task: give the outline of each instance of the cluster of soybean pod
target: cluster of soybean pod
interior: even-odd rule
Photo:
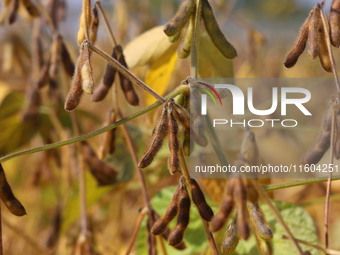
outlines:
[[[293,48],[287,55],[284,64],[288,68],[293,67],[304,50],[308,40],[308,51],[309,55],[313,60],[319,55],[320,62],[325,71],[332,72],[331,56],[327,44],[327,36],[322,19],[322,7],[320,3],[317,3],[311,11],[307,19],[303,25],[297,40]],[[323,119],[320,132],[314,144],[303,156],[301,160],[301,164],[306,165],[317,164],[321,159],[330,147],[332,134],[332,125],[333,113],[335,117],[334,148],[334,155],[336,159],[340,159],[340,136],[339,132],[340,128],[339,102],[339,93],[337,90],[331,97],[328,108]],[[340,45],[340,0],[332,0],[330,12],[328,17],[329,37],[330,42],[333,46],[338,48]]]

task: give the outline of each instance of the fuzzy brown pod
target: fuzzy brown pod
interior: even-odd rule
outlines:
[[[137,93],[136,93],[132,83],[127,77],[120,73],[119,74],[121,88],[124,93],[126,99],[129,104],[133,106],[138,106],[139,104],[139,99]],[[125,58],[122,47],[119,44],[117,47],[117,52],[119,52],[119,55],[118,60],[121,65],[128,69],[127,62],[126,64]]]
[[[140,168],[144,168],[150,165],[158,152],[161,148],[163,144],[163,142],[166,137],[167,136],[169,127],[168,126],[168,112],[167,106],[166,102],[163,106],[163,110],[161,115],[156,126],[149,148],[144,154],[141,159],[139,165]]]
[[[214,214],[211,208],[207,203],[205,199],[205,196],[195,179],[191,179],[191,183],[190,187],[191,191],[192,199],[194,203],[197,207],[200,215],[205,221],[211,221],[214,216]]]
[[[312,148],[307,151],[303,156],[301,160],[301,164],[304,165],[308,164],[309,165],[313,164],[317,164],[321,159],[330,146],[331,130],[332,123],[333,107],[329,106],[328,110],[326,112],[322,122],[321,130]]]
[[[249,201],[248,200],[247,205],[249,213],[250,221],[253,227],[254,231],[260,238],[265,240],[269,240],[273,238],[273,234],[271,229],[265,218],[265,217],[260,207],[258,202],[254,203],[253,203]]]
[[[301,29],[297,40],[294,46],[291,50],[287,55],[285,59],[284,64],[286,68],[290,68],[294,66],[298,60],[298,59],[305,49],[308,38],[309,30],[309,22],[314,9],[313,9],[309,15],[309,16],[303,25]]]
[[[97,87],[92,96],[92,101],[97,102],[98,102],[104,99],[106,96],[109,90],[112,86],[113,85],[116,73],[116,69],[109,64],[107,64],[106,70],[103,78],[101,81],[100,85]],[[111,56],[112,58],[117,59],[116,47],[114,47]]]
[[[249,218],[247,207],[247,192],[245,187],[241,178],[235,178],[235,184],[234,191],[233,196],[234,194],[234,200],[236,203],[237,215],[236,213],[237,223],[237,233],[239,237],[245,240],[247,240],[250,234],[250,231],[248,223],[248,216]]]
[[[26,213],[25,209],[20,202],[16,198],[13,193],[11,188],[7,181],[4,170],[1,164],[0,165],[0,197],[1,199],[5,204],[11,213],[17,216],[21,216],[26,215]]]
[[[312,11],[312,13],[310,17],[309,25],[308,44],[308,50],[309,56],[313,59],[314,59],[318,56],[320,51],[319,48],[319,43],[321,34],[320,31],[323,31],[323,25],[321,17],[321,13],[320,10],[315,10],[319,7],[316,6]]]
[[[28,12],[32,17],[39,17],[40,13],[38,9],[31,1],[32,0],[21,0],[22,3]]]
[[[179,130],[177,122],[174,116],[172,104],[171,106],[171,102],[169,105],[168,103],[168,117],[169,129],[168,127],[169,133],[169,141],[168,143],[170,152],[169,161],[168,166],[169,164],[169,170],[172,175],[179,171],[180,165],[179,155],[180,151],[179,132]]]
[[[180,189],[178,201],[179,214],[178,215],[176,226],[170,234],[168,241],[169,245],[174,246],[176,246],[180,244],[183,239],[185,231],[189,223],[190,217],[190,210],[191,202],[187,189],[186,185],[182,182],[180,185]]]
[[[192,152],[193,152],[194,148],[194,143],[190,138],[190,134],[187,133],[187,131],[184,131],[183,138],[183,142],[182,146],[183,152],[185,156],[189,157]]]
[[[215,232],[219,230],[224,226],[228,219],[233,209],[235,204],[233,194],[236,180],[237,179],[233,178],[228,180],[225,197],[223,199],[221,203],[218,211],[213,218],[210,225],[210,231]]]
[[[89,39],[91,43],[91,44],[95,44],[97,37],[97,33],[99,25],[99,21],[98,12],[96,5],[95,5],[92,11],[92,16],[91,23],[89,29]]]
[[[115,150],[115,146],[116,134],[117,128],[114,128],[108,131],[103,134],[103,138],[101,144],[99,148],[99,157],[100,159],[104,159],[108,154],[113,154]],[[112,124],[116,122],[116,116],[115,111],[116,110],[112,109],[108,112],[106,122],[105,120],[104,127],[105,127]]]
[[[19,6],[19,0],[12,0],[11,3],[10,9],[9,20],[9,24],[13,24],[16,20],[17,15]]]
[[[202,3],[202,15],[205,26],[208,33],[212,41],[217,48],[226,58],[231,59],[235,58],[237,56],[237,52],[233,45],[228,41],[220,29],[218,24],[216,20],[212,9],[208,1],[209,0],[203,0]]]
[[[178,199],[181,187],[179,184],[173,195],[171,202],[168,207],[163,217],[157,220],[157,221],[152,228],[152,232],[154,235],[158,235],[162,234],[166,230],[169,223],[173,218],[175,218],[178,212]]]
[[[221,248],[221,252],[224,254],[231,254],[236,248],[239,242],[239,239],[237,235],[237,220],[235,219],[228,228],[223,239],[222,245]]]
[[[254,203],[258,202],[259,196],[259,195],[256,189],[252,183],[246,178],[244,179],[243,179],[245,187],[246,187],[247,193],[247,200],[253,203]]]
[[[68,50],[63,40],[61,43],[61,57],[64,68],[67,73],[70,77],[72,77],[75,71],[75,67]]]
[[[334,47],[339,47],[340,45],[340,0],[333,0],[331,4],[331,7],[330,12],[328,18],[329,25],[330,29],[330,36],[331,42]]]
[[[94,86],[94,80],[93,75],[91,62],[90,57],[90,53],[88,45],[88,43],[83,43],[81,47],[83,48],[81,55],[82,61],[83,63],[81,69],[80,68],[82,83],[82,87],[85,93],[92,95],[93,94]]]
[[[196,5],[195,0],[183,0],[183,1],[177,12],[173,18],[165,25],[164,30],[165,34],[170,37],[180,32],[196,9]]]
[[[119,171],[109,166],[99,159],[91,147],[86,141],[82,141],[81,143],[82,151],[85,160],[89,168],[91,173],[98,183],[98,186],[110,185],[111,184],[115,181]]]

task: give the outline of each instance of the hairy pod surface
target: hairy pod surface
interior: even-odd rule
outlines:
[[[194,32],[195,22],[195,15],[191,15],[188,27],[182,42],[179,47],[177,53],[178,57],[182,59],[183,59],[187,58],[190,54]]]
[[[313,8],[309,23],[308,45],[308,50],[309,56],[313,59],[315,59],[319,54],[319,42],[321,34],[320,31],[323,31],[323,24],[322,22],[320,10],[317,10],[317,6]]]
[[[180,187],[178,202],[179,212],[176,226],[172,232],[170,234],[168,241],[169,245],[174,246],[175,246],[179,245],[182,240],[186,229],[189,223],[190,213],[190,209],[191,203],[189,195],[185,184],[181,184]]]
[[[184,131],[184,135],[183,142],[182,146],[184,155],[188,157],[189,157],[192,152],[194,149],[194,144],[190,138],[190,134],[187,133],[187,131]]]
[[[151,143],[148,150],[145,153],[141,159],[139,166],[140,168],[144,168],[150,165],[158,152],[161,148],[164,140],[168,133],[168,122],[167,105],[166,102],[163,106],[163,110],[159,120],[156,127],[155,132],[153,135]]]
[[[74,75],[75,67],[68,50],[64,42],[62,40],[61,45],[61,56],[63,65],[65,70],[71,78]]]
[[[331,4],[331,8],[330,11],[328,18],[329,25],[330,29],[330,36],[331,42],[333,46],[338,47],[340,46],[340,0],[333,0]]]
[[[253,226],[254,230],[259,237],[266,240],[269,240],[273,238],[273,234],[268,223],[266,222],[265,217],[258,203],[259,202],[253,203],[249,201],[247,203],[250,219],[250,221]]]
[[[38,17],[40,14],[39,10],[37,8],[30,0],[21,0],[22,3],[28,12],[32,17]]]
[[[104,99],[106,96],[109,90],[112,86],[113,85],[116,73],[116,69],[112,66],[109,64],[107,64],[106,70],[103,78],[100,84],[94,92],[94,93],[92,96],[92,101],[97,102],[98,102]],[[116,47],[114,47],[111,56],[112,58],[117,59]]]
[[[331,105],[326,112],[325,116],[322,123],[321,130],[313,147],[306,152],[303,156],[301,160],[301,164],[305,165],[306,164],[315,164],[319,162],[323,156],[330,146],[331,131],[332,121],[333,108]]]
[[[87,164],[93,177],[97,180],[98,184],[98,186],[102,186],[112,184],[115,180],[118,174],[117,170],[109,166],[100,160],[95,153],[91,147],[86,141],[82,141],[81,143],[82,147],[82,151],[84,156],[85,161]]]
[[[211,39],[214,44],[218,49],[226,58],[231,59],[235,58],[237,56],[237,52],[233,45],[229,43],[225,36],[220,29],[218,24],[216,20],[212,9],[208,1],[209,0],[203,0],[202,3],[202,15],[205,26],[208,33]]]
[[[1,164],[0,165],[0,197],[1,199],[5,204],[11,213],[17,216],[21,216],[26,215],[26,213],[25,209],[19,201],[15,197],[10,186],[7,181],[4,170]]]
[[[114,128],[104,133],[103,138],[101,144],[99,148],[99,157],[100,159],[104,159],[108,154],[113,154],[115,150],[115,146],[116,132],[117,128]],[[107,118],[104,124],[105,127],[112,124],[116,122],[116,117],[114,109],[112,109],[108,112],[107,117]]]
[[[132,82],[125,76],[123,74],[119,73],[120,82],[121,88],[123,91],[126,99],[129,104],[133,106],[138,106],[139,104],[139,99],[137,94],[134,89]],[[117,50],[119,53],[120,54],[118,59],[119,63],[123,65],[124,67],[128,69],[127,62],[126,64],[125,58],[123,54],[123,51],[121,46],[117,46]]]
[[[195,205],[196,205],[201,216],[205,221],[211,221],[214,216],[214,214],[211,208],[207,203],[205,199],[204,193],[202,191],[195,179],[191,179],[191,183],[190,190],[191,188],[192,199]]]
[[[77,60],[76,64],[76,68],[73,76],[71,88],[69,93],[65,102],[65,107],[64,105],[65,110],[70,111],[74,110],[78,105],[79,105],[81,97],[83,93],[82,82],[81,71],[80,71],[83,64],[82,53],[83,49],[81,47],[80,51],[80,55]]]
[[[232,196],[228,194],[227,194],[222,201],[219,209],[215,216],[213,218],[210,225],[210,230],[213,232],[215,232],[219,230],[224,226],[228,219],[234,207],[234,201]]]
[[[172,175],[179,171],[180,164],[179,155],[180,149],[179,134],[179,130],[178,125],[173,113],[173,108],[171,104],[168,104],[168,113],[169,133],[169,144],[168,142],[170,152],[169,161],[169,170]]]
[[[239,240],[238,236],[237,235],[237,222],[235,219],[228,228],[225,234],[222,244],[221,248],[221,252],[224,254],[231,254],[236,248],[238,244]]]
[[[273,247],[272,246],[270,240],[263,239],[259,236],[258,236],[256,232],[255,233],[258,249],[261,255],[273,255],[274,253]]]
[[[85,93],[92,95],[93,94],[94,86],[94,82],[92,68],[90,58],[90,53],[87,42],[86,43],[82,45],[83,49],[81,58],[83,59],[83,64],[80,70],[81,74],[82,83],[82,87]]]
[[[242,179],[238,178],[235,178],[234,199],[236,203],[237,212],[236,216],[237,220],[237,228],[238,236],[243,239],[247,240],[250,234],[250,230],[248,224],[248,213],[246,201],[247,201],[247,193],[244,185]]]
[[[178,199],[181,187],[179,184],[173,195],[172,200],[167,209],[163,217],[158,220],[155,224],[152,229],[152,233],[155,235],[159,235],[163,233],[166,230],[167,226],[172,219],[177,215],[178,211]]]
[[[247,180],[249,179],[244,179],[245,186],[247,191],[247,200],[253,203],[257,203],[259,198],[259,195],[257,191],[253,185],[250,181]]]
[[[98,11],[96,5],[95,5],[92,11],[92,16],[91,23],[89,29],[89,37],[91,44],[95,44],[97,38],[97,34],[99,23]]]
[[[195,0],[184,0],[172,20],[171,20],[165,25],[164,30],[165,34],[168,36],[174,36],[176,33],[180,32],[189,19],[192,14],[193,14],[196,8],[196,5]]]
[[[286,56],[284,64],[286,68],[290,68],[294,66],[298,60],[298,59],[305,49],[308,38],[309,30],[309,22],[314,9],[313,9],[309,15],[309,16],[303,25],[301,29],[297,40],[294,46],[291,50]]]

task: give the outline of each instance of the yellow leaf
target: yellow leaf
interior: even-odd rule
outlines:
[[[178,59],[175,50],[167,53],[162,56],[162,57],[152,64],[146,75],[145,83],[160,95],[163,96],[165,93],[173,72]],[[148,93],[146,93],[146,105],[150,105],[158,101],[152,96]]]
[[[164,34],[163,30],[163,26],[158,26],[145,32],[136,38],[127,45],[124,50],[124,54],[129,68],[135,67],[136,66],[140,66],[153,63],[170,51],[171,52],[177,48],[178,42],[174,43],[170,43],[168,37]]]

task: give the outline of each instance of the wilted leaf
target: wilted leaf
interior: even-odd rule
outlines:
[[[165,54],[159,59],[152,64],[146,75],[145,83],[155,91],[161,96],[165,94],[167,87],[169,83],[178,58],[177,57],[175,50],[169,51]],[[157,101],[153,96],[146,92],[146,102],[147,106],[152,104]]]
[[[136,38],[127,45],[124,50],[124,54],[126,58],[127,65],[131,68],[136,66],[140,66],[153,63],[161,58],[168,50],[172,51],[176,48],[178,43],[173,43],[175,44],[170,43],[168,37],[164,34],[163,30],[163,26],[158,26],[145,32]]]

